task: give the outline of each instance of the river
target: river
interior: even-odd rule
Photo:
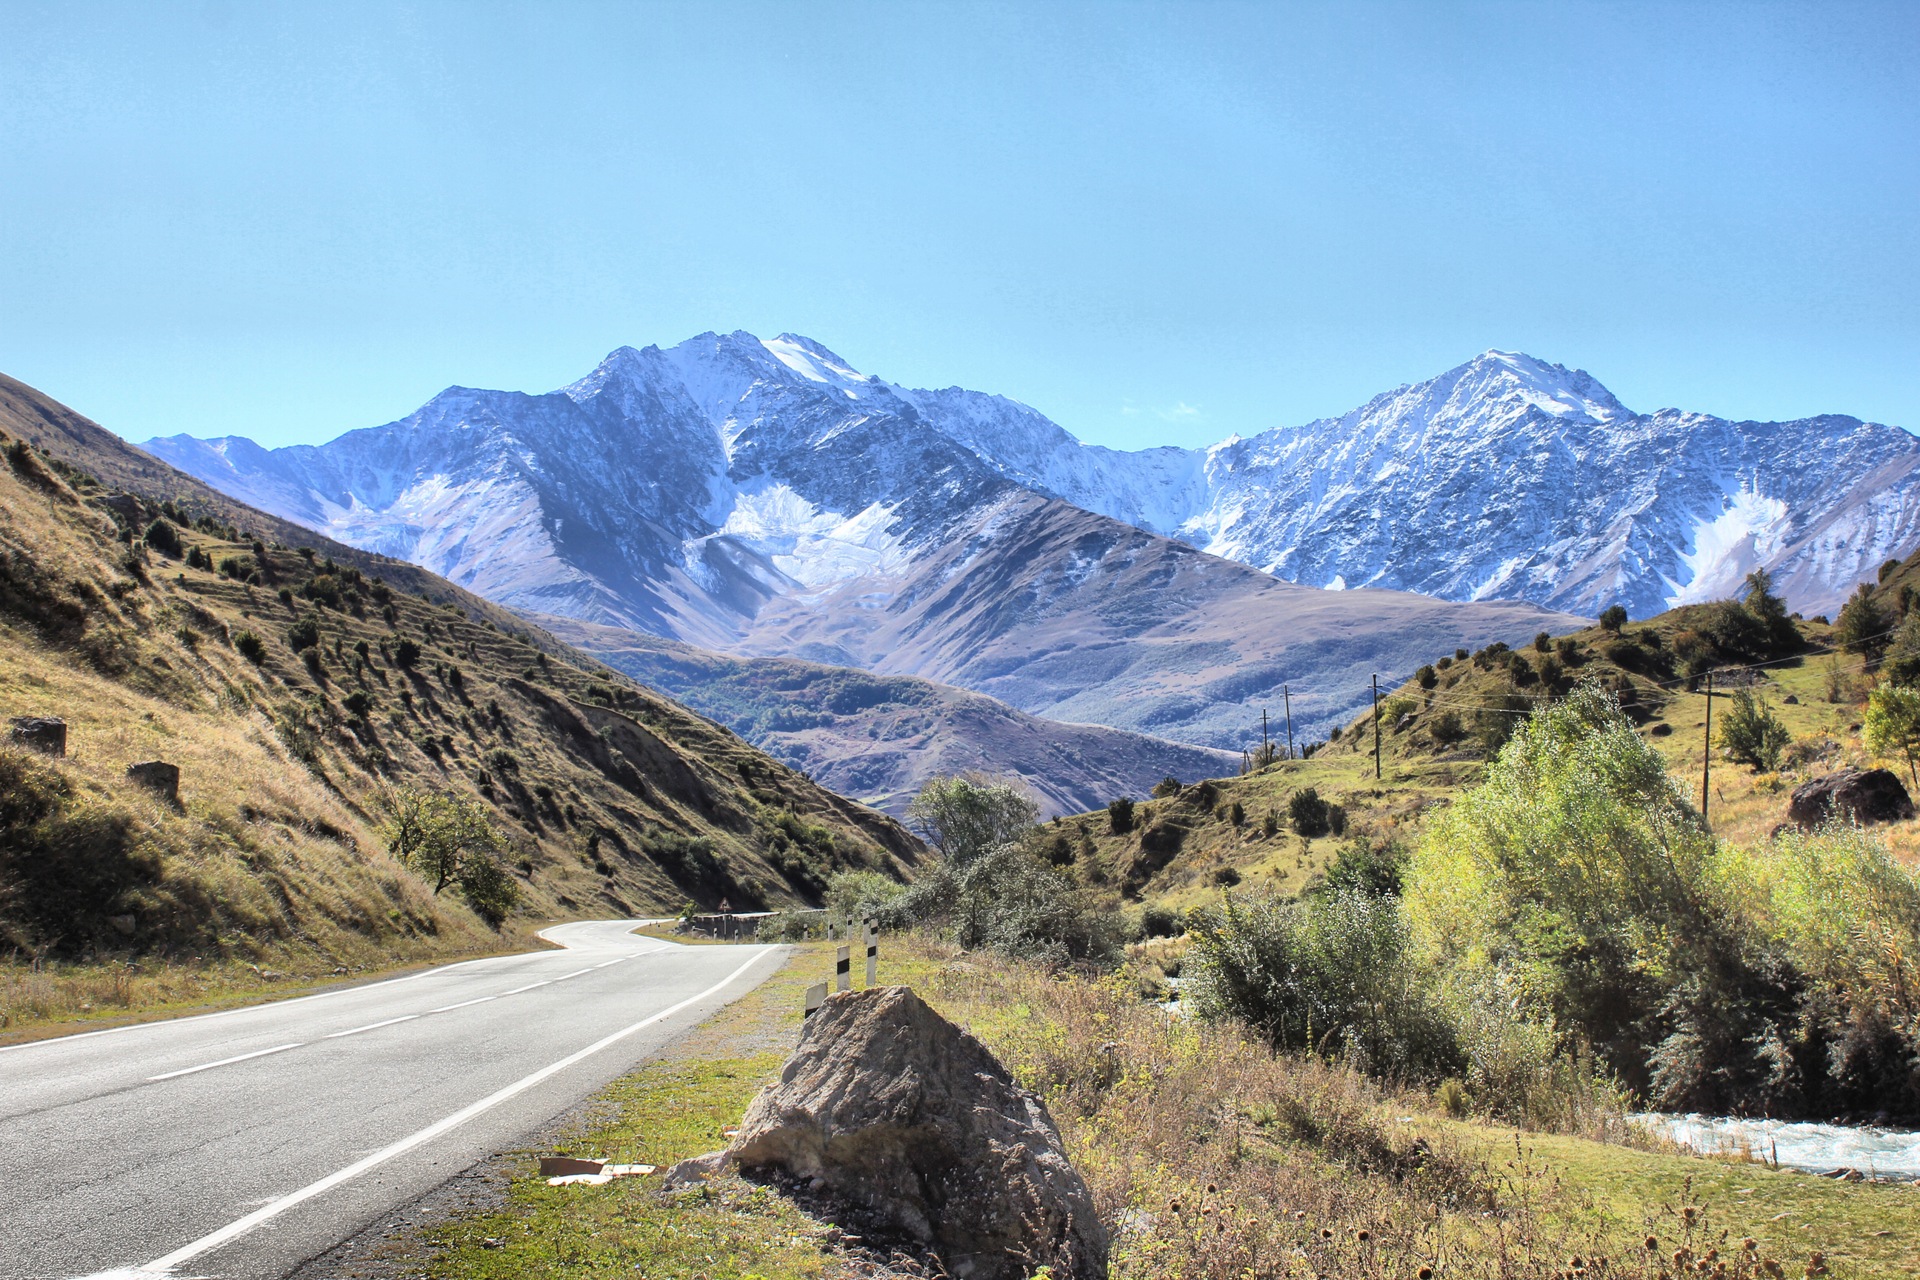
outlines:
[[[1869,1176],[1920,1178],[1920,1132],[1871,1127],[1708,1116],[1649,1113],[1631,1117],[1657,1133],[1703,1154],[1741,1153],[1786,1167],[1821,1173],[1849,1167]]]

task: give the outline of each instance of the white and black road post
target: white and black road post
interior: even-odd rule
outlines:
[[[826,1001],[828,993],[828,985],[825,981],[811,985],[805,992],[805,1017],[810,1018]]]
[[[877,985],[877,922],[872,919],[865,920],[864,937],[866,948],[866,987],[870,989]]]
[[[836,991],[845,992],[851,989],[851,945],[837,948],[836,955]]]

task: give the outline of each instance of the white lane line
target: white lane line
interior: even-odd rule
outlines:
[[[592,971],[593,967],[588,968],[576,971],[551,980],[554,982],[564,981],[574,977],[583,975]]]
[[[235,1056],[213,1062],[147,1077],[149,1082],[162,1081],[301,1047],[304,1042],[295,1042]]]
[[[719,983],[694,996],[613,1033],[380,1150],[336,1172],[267,1205],[137,1270],[165,1274],[183,1263],[226,1244],[292,1208],[445,1133],[652,1024],[659,1022],[724,990],[754,964],[773,952],[775,948],[761,948]]]
[[[550,979],[532,983],[526,985],[501,994],[504,996],[509,996],[542,987],[550,984]]]
[[[634,957],[621,957],[616,959],[607,961],[593,967],[596,969],[601,969],[624,962]]]
[[[490,995],[452,1004],[429,1010],[428,1013],[440,1013],[455,1010],[490,1001],[499,997]]]
[[[411,1014],[397,1017],[355,1028],[329,1034],[322,1038],[339,1038],[377,1029],[416,1019],[421,1015]]]

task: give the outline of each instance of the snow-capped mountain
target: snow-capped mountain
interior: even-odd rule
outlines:
[[[1523,599],[1589,616],[1616,602],[1636,616],[1728,595],[1754,567],[1770,568],[1792,604],[1809,612],[1833,609],[1886,559],[1920,544],[1920,441],[1904,430],[1832,415],[1787,422],[1739,422],[1668,409],[1646,416],[1627,409],[1591,375],[1519,354],[1491,351],[1431,380],[1383,394],[1345,415],[1222,442],[1206,450],[1160,449],[1126,453],[1082,445],[1033,410],[998,397],[956,389],[904,393],[946,432],[1014,481],[1294,581],[1339,589],[1365,585],[1415,591],[1454,600]]]
[[[1334,593],[1295,585],[1153,533],[1206,498],[1207,459],[1180,449],[1131,454],[1086,448],[1030,409],[972,393],[910,391],[860,373],[816,342],[707,334],[668,350],[620,348],[580,382],[546,395],[450,388],[404,421],[349,433],[323,446],[264,450],[242,439],[149,441],[149,450],[232,495],[346,542],[418,562],[489,598],[524,611],[634,629],[732,654],[797,658],[943,682],[992,694],[1031,714],[1125,728],[1211,748],[1237,749],[1287,684],[1305,733],[1348,716],[1366,696],[1370,672],[1403,673],[1439,652],[1569,625],[1573,619],[1518,602],[1451,603],[1389,591]],[[1015,477],[1021,466],[1046,472],[1046,485]],[[1110,516],[1067,502],[1064,493],[1121,514]]]

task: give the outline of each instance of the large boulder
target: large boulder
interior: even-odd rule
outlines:
[[[1820,778],[1796,788],[1791,794],[1787,815],[1790,822],[1804,829],[1812,829],[1832,819],[1866,824],[1914,818],[1915,809],[1907,790],[1894,773],[1884,769],[1862,770],[1847,769]]]
[[[1066,1158],[1057,1130],[1040,1099],[1017,1084],[984,1045],[933,1011],[908,988],[896,986],[834,994],[811,1018],[778,1083],[765,1088],[749,1107],[734,1143],[724,1152],[687,1162],[670,1173],[669,1182],[685,1182],[733,1164],[748,1173],[782,1172],[859,1209],[879,1223],[934,1252],[955,1280],[1019,1280],[1045,1264],[1059,1280],[1095,1280],[1106,1275],[1108,1241],[1085,1183]]]

